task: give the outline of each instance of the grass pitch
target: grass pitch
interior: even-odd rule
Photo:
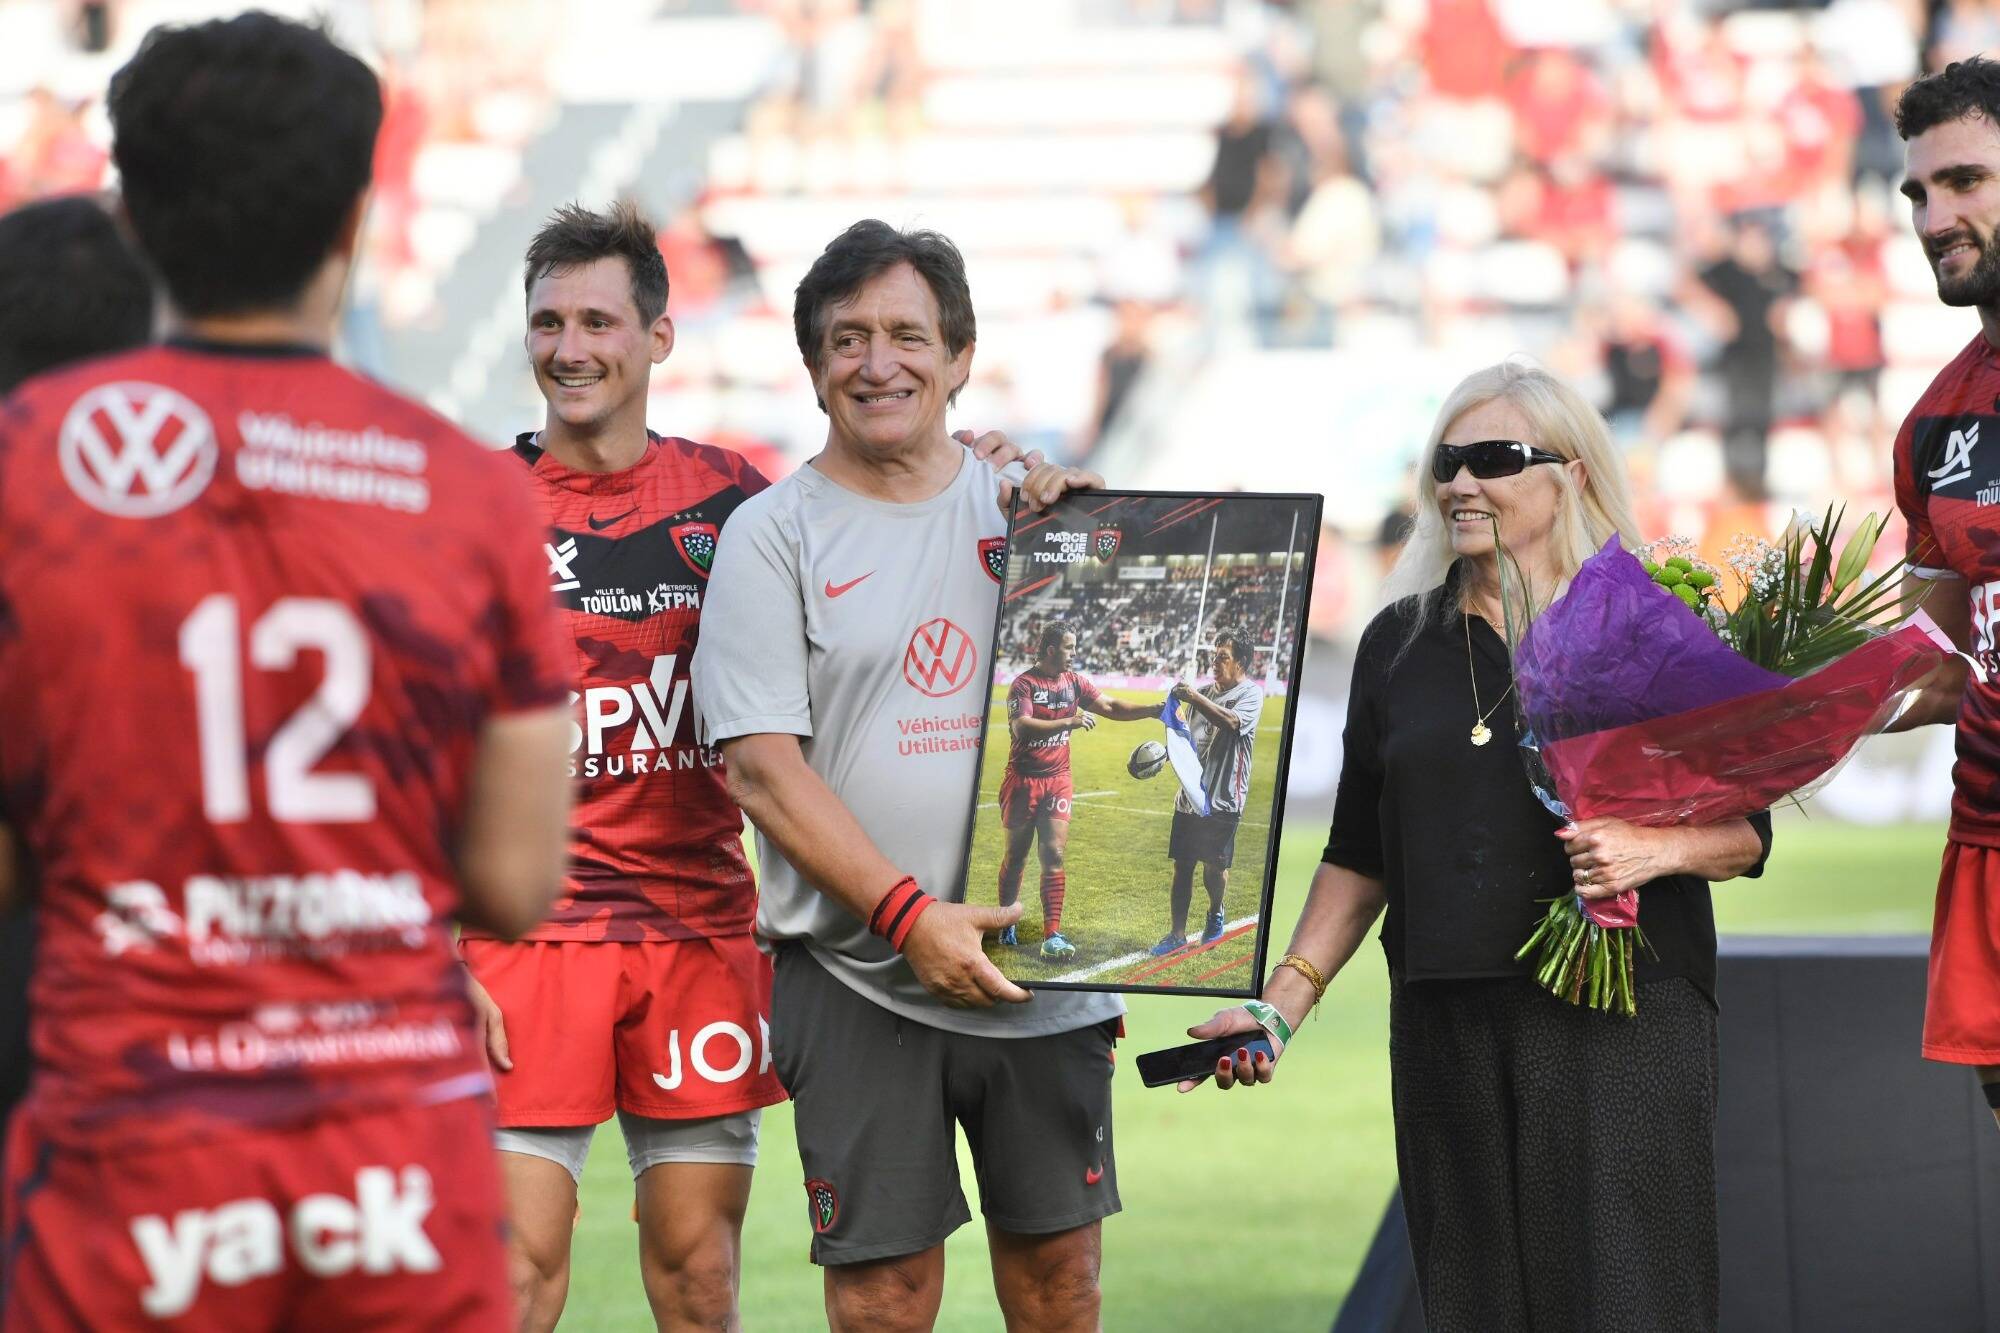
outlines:
[[[1074,807],[1065,862],[1067,886],[1061,931],[1079,950],[1073,959],[1045,962],[1038,954],[1042,931],[1039,854],[1032,849],[1021,879],[1023,912],[1016,949],[990,945],[989,952],[1004,973],[1016,981],[1064,981],[1246,992],[1250,986],[1271,828],[1271,814],[1286,699],[1273,695],[1266,698],[1253,756],[1249,808],[1240,824],[1223,909],[1228,932],[1209,946],[1198,944],[1209,900],[1197,869],[1188,924],[1191,947],[1158,960],[1147,953],[1169,930],[1172,865],[1166,855],[1177,784],[1170,769],[1144,781],[1130,776],[1125,765],[1133,749],[1145,740],[1162,740],[1163,727],[1155,718],[1121,724],[1100,717],[1095,728],[1070,733]],[[1005,686],[991,699],[967,900],[995,904],[1004,836],[996,801],[1008,754]],[[1118,690],[1115,698],[1158,706],[1163,693]]]
[[[1236,1328],[1325,1329],[1349,1286],[1394,1182],[1394,1161],[1388,1097],[1386,975],[1372,938],[1332,985],[1318,1014],[1305,1025],[1272,1086],[1220,1094],[1207,1087],[1189,1095],[1140,1088],[1130,1053],[1177,1043],[1185,1027],[1213,1013],[1217,1001],[1175,996],[1133,996],[1118,1078],[1116,1136],[1123,1213],[1104,1225],[1104,1322],[1106,1329]],[[1782,817],[1766,878],[1716,886],[1714,897],[1721,929],[1736,933],[1927,933],[1944,830],[1941,824],[1870,829]],[[789,1106],[767,1110],[743,1249],[742,1318],[752,1331],[824,1328],[820,1276],[806,1259],[809,1230]],[[566,1329],[645,1330],[652,1328],[638,1279],[630,1178],[614,1122],[599,1133],[585,1174]],[[998,1329],[982,1230],[975,1221],[950,1239],[941,1330]],[[1273,952],[1283,949],[1324,839],[1324,828],[1294,823],[1284,839],[1274,913]],[[961,1162],[968,1192],[974,1179],[969,1161]]]

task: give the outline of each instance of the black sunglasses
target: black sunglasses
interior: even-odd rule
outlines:
[[[1474,478],[1485,480],[1517,475],[1529,465],[1543,463],[1561,464],[1568,460],[1518,440],[1485,440],[1462,445],[1438,444],[1432,463],[1432,475],[1437,483],[1449,483],[1462,467],[1468,468]]]

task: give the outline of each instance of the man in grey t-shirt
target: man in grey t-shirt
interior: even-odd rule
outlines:
[[[1213,648],[1214,682],[1200,691],[1184,683],[1175,685],[1170,697],[1191,707],[1190,731],[1202,765],[1202,788],[1208,799],[1207,812],[1197,808],[1184,791],[1177,793],[1167,855],[1174,867],[1170,899],[1171,923],[1169,931],[1151,952],[1163,957],[1186,946],[1194,867],[1201,864],[1209,905],[1200,942],[1218,940],[1225,930],[1224,905],[1237,828],[1247,800],[1256,733],[1264,700],[1262,686],[1248,675],[1255,649],[1246,637],[1224,634]]]
[[[1005,979],[982,952],[982,934],[1011,925],[1021,910],[967,906],[962,881],[1004,544],[1000,481],[945,434],[945,410],[969,374],[975,327],[961,256],[945,237],[867,221],[836,238],[798,287],[794,329],[830,429],[821,455],[735,511],[711,573],[692,682],[706,741],[723,748],[733,792],[757,828],[763,881],[757,931],[774,951],[772,1062],[794,1100],[816,1261],[826,1266],[827,1315],[834,1328],[923,1325],[942,1297],[943,1239],[971,1216],[957,1180],[954,1122],[964,1123],[978,1167],[997,1290],[1010,1326],[1095,1327],[1100,1219],[1119,1208],[1110,1137],[1111,1046],[1123,1007],[1116,995],[1024,991]],[[1092,476],[1043,466],[1021,483],[1028,504],[1042,505]]]

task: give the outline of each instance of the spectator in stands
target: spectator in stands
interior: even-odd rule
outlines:
[[[1797,280],[1780,261],[1772,232],[1765,222],[1746,218],[1735,221],[1726,251],[1697,272],[1697,281],[1683,287],[1691,309],[1708,320],[1722,344],[1719,365],[1726,395],[1723,426],[1725,466],[1733,482],[1747,495],[1760,495],[1764,491],[1767,441],[1774,414],[1783,317]]]
[[[1606,302],[1601,345],[1604,371],[1611,391],[1604,411],[1620,444],[1657,445],[1682,428],[1695,384],[1695,369],[1680,341],[1657,306],[1632,292],[1615,290]]]
[[[1854,226],[1844,234],[1815,245],[1806,269],[1803,290],[1824,313],[1826,324],[1823,363],[1834,379],[1828,398],[1857,389],[1874,398],[1877,377],[1885,362],[1879,314],[1891,295],[1883,252],[1888,222],[1881,208],[1856,200]]]
[[[1287,246],[1287,266],[1314,299],[1336,313],[1354,305],[1365,296],[1365,278],[1381,247],[1381,228],[1372,191],[1349,168],[1345,141],[1335,138],[1315,161],[1316,174],[1304,203],[1293,222]]]
[[[1259,100],[1256,82],[1248,71],[1241,72],[1228,118],[1218,131],[1216,151],[1207,181],[1199,192],[1210,216],[1210,232],[1197,262],[1206,311],[1212,321],[1234,329],[1255,315],[1269,314],[1279,304],[1278,277],[1270,258],[1253,229],[1262,222],[1261,212],[1283,188],[1283,174],[1271,152],[1273,128]]]
[[[1377,527],[1373,545],[1380,573],[1386,577],[1400,557],[1414,528],[1414,517],[1408,506],[1399,504],[1385,515]]]
[[[1151,355],[1150,334],[1153,312],[1141,302],[1126,299],[1116,305],[1116,330],[1100,359],[1097,394],[1098,407],[1094,417],[1093,430],[1082,452],[1086,457],[1107,434],[1144,371]]]

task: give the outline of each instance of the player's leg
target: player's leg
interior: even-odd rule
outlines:
[[[1001,1042],[966,1043],[966,1058],[954,1057],[954,1100],[978,1167],[982,1212],[987,1223],[995,1289],[1009,1330],[1095,1330],[1100,1314],[1101,1219],[1120,1209],[1112,1135],[1113,1054],[1119,1020],[1112,1019],[1067,1032]]]
[[[717,1162],[663,1161],[643,1169],[636,1181],[641,1275],[658,1329],[741,1329],[737,1306],[741,1268],[741,1231],[751,1188],[752,1166]],[[755,1123],[755,1111],[728,1118]],[[749,1143],[754,1152],[754,1128]]]
[[[1162,956],[1184,947],[1187,942],[1187,924],[1192,898],[1193,883],[1196,861],[1177,858],[1173,862],[1173,873],[1170,888],[1170,925],[1167,933],[1151,952],[1156,956]]]
[[[1037,831],[1035,823],[1030,819],[1017,827],[1004,827],[1005,845],[999,873],[998,903],[1002,907],[1014,906],[1019,900],[1023,875]],[[1001,931],[1000,943],[1011,946],[1017,943],[1017,932],[1015,926],[1008,926]]]
[[[509,1215],[508,1277],[515,1299],[519,1329],[524,1333],[546,1333],[556,1327],[566,1303],[570,1272],[571,1240],[577,1215],[578,1184],[594,1126],[544,1129],[502,1129],[497,1140]]]
[[[1207,859],[1207,848],[1201,837],[1204,820],[1200,815],[1176,808],[1172,816],[1167,854],[1174,867],[1170,890],[1170,927],[1168,932],[1150,952],[1155,956],[1164,956],[1187,944],[1188,919],[1192,898],[1194,869],[1197,863]]]
[[[1220,938],[1225,928],[1224,905],[1239,819],[1236,814],[1219,812],[1200,820],[1202,840],[1201,857],[1208,900],[1208,909],[1201,938],[1205,945]]]
[[[1224,902],[1228,884],[1229,868],[1211,863],[1203,863],[1203,875],[1209,908],[1201,938],[1202,944],[1211,943],[1222,935],[1225,925]]]
[[[1046,811],[1040,825],[1039,845],[1041,870],[1040,895],[1043,919],[1043,941],[1040,952],[1043,958],[1058,959],[1074,957],[1076,947],[1062,932],[1062,915],[1066,890],[1065,858],[1071,820],[1059,810],[1069,802],[1065,795],[1059,805],[1052,804]]]
[[[776,956],[771,1025],[774,1067],[795,1101],[794,1122],[812,1234],[811,1258],[825,1268],[826,1317],[832,1330],[925,1329],[934,1322],[942,1297],[944,1239],[971,1216],[959,1184],[954,1125],[946,1103],[946,1032],[901,1018],[840,983],[801,945],[785,944]]]
[[[1019,1330],[1037,1333],[1089,1332],[1100,1327],[1101,1222],[1050,1234],[1021,1235],[989,1225],[988,1234],[995,1288],[1009,1333]]]
[[[460,944],[467,965],[502,1012],[513,1068],[494,1071],[500,1129],[496,1135],[510,1216],[508,1271],[523,1331],[553,1329],[566,1301],[578,1182],[595,1125],[609,1118],[614,1108],[616,1068],[612,1043],[620,985],[618,945],[593,943],[533,941],[510,943],[473,939]]]
[[[761,1108],[782,1099],[768,1038],[771,992],[771,964],[747,934],[721,937],[642,941],[616,946],[624,960],[626,1005],[613,1032],[618,1066],[619,1119],[635,1184],[642,1281],[660,1329],[737,1328],[742,1226],[757,1157]]]
[[[1004,842],[998,877],[998,905],[1004,908],[1018,903],[1022,879],[1030,848],[1036,834],[1030,785],[1017,775],[1010,773],[1003,777],[998,799]],[[1013,925],[1000,931],[999,942],[1007,946],[1017,945],[1017,930]]]
[[[825,1267],[823,1284],[829,1333],[900,1333],[904,1330],[929,1330],[934,1326],[941,1304],[945,1266],[943,1244],[938,1244],[918,1253],[881,1260]]]

